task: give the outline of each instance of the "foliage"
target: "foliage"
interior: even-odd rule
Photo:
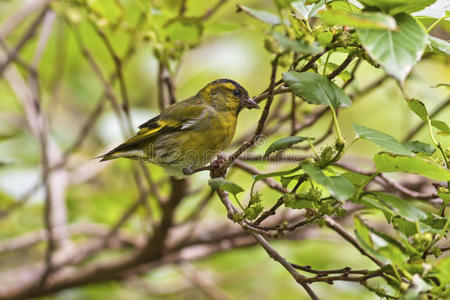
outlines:
[[[274,259],[311,299],[318,299],[319,283],[351,282],[364,288],[366,293],[392,299],[444,299],[450,296],[449,281],[448,212],[450,179],[448,137],[450,130],[445,117],[436,117],[450,102],[432,106],[424,100],[431,87],[419,94],[414,87],[414,67],[427,63],[436,68],[448,60],[448,42],[433,35],[436,28],[445,32],[448,12],[437,18],[423,9],[438,2],[431,0],[412,1],[274,0],[271,7],[244,0],[235,7],[225,0],[211,4],[201,1],[97,1],[76,0],[70,1],[38,1],[34,7],[24,4],[23,20],[10,19],[0,29],[0,89],[9,95],[7,109],[13,129],[0,134],[0,144],[16,143],[6,156],[34,166],[41,174],[35,186],[15,199],[1,192],[1,222],[11,222],[0,231],[0,255],[18,252],[11,265],[31,273],[17,286],[0,273],[0,298],[23,298],[53,294],[59,290],[115,280],[154,293],[147,281],[161,265],[179,264],[179,271],[208,295],[222,293],[221,288],[206,280],[187,262],[243,246],[256,245]],[[194,93],[205,79],[218,74],[179,79],[194,52],[225,35],[245,27],[250,24],[252,34],[264,33],[251,41],[259,51],[266,69],[255,71],[269,81],[265,89],[249,81],[251,89],[259,88],[254,101],[265,103],[257,122],[253,116],[239,120],[252,130],[239,130],[227,158],[219,157],[208,166],[193,172],[210,171],[210,181],[196,174],[182,181],[170,178],[155,166],[117,161],[107,166],[88,159],[107,146],[105,131],[116,131],[127,137],[133,130],[134,108],[143,107],[148,118],[148,93],[156,94],[150,104],[151,114],[179,100],[179,89],[186,96]],[[267,242],[279,239],[306,240],[312,227],[323,235],[325,225],[341,238],[354,253],[349,267],[341,268],[339,255],[333,256],[332,270],[326,265],[320,270],[296,261],[300,246],[280,254],[285,244]],[[395,111],[394,102],[377,101],[375,111],[359,99],[379,86],[387,78],[394,78],[393,92],[381,95],[401,94],[401,111]],[[396,136],[401,121],[384,126],[384,117],[392,113],[413,115],[420,122],[418,126],[402,130],[403,139]],[[151,81],[139,67],[139,55],[154,61],[155,77]],[[355,154],[368,154],[361,150],[365,142],[370,142],[367,153],[374,153],[367,168],[359,167]],[[41,187],[45,190],[44,201],[33,206],[25,203]],[[108,109],[116,118],[106,126],[96,126]],[[355,106],[368,107],[363,117],[357,120],[349,113]],[[382,79],[361,89],[360,83],[381,73]],[[331,125],[309,132],[310,128],[328,117]],[[440,81],[434,87],[448,97],[447,83]],[[30,248],[36,250],[31,259],[19,260]],[[363,268],[353,264],[360,256],[368,259]],[[349,219],[353,220],[351,232],[340,224]],[[35,147],[27,147],[18,139],[20,135]],[[266,163],[267,169],[251,166],[253,162]],[[371,119],[378,119],[376,128],[367,127]],[[234,169],[253,176],[251,180],[239,173],[235,176]],[[38,224],[36,209],[42,214],[43,224]],[[97,103],[90,100],[96,94],[102,94]],[[8,163],[1,161],[0,168],[7,171]],[[215,194],[221,202],[216,205],[211,200]],[[229,200],[229,193],[236,199],[237,207]],[[228,21],[213,17],[223,13]],[[69,68],[69,74],[60,74],[63,67]],[[214,207],[213,213],[204,210],[207,205]],[[78,221],[89,220],[85,228]],[[34,267],[34,261],[40,261],[39,270]],[[65,98],[61,109],[58,98]],[[17,236],[34,229],[28,236]],[[33,150],[23,155],[24,148]]]

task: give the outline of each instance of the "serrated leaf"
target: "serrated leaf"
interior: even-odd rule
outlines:
[[[358,0],[363,4],[379,8],[385,12],[394,15],[404,12],[409,13],[419,11],[437,1],[435,0]]]
[[[332,196],[333,195],[338,201],[345,201],[352,197],[356,191],[354,187],[351,182],[344,177],[340,176],[335,176],[327,177],[321,169],[311,164],[303,164],[303,169],[310,177],[312,179],[318,183],[326,187]]]
[[[450,134],[450,128],[445,122],[438,120],[431,120],[431,122],[432,126],[442,131],[447,134]]]
[[[281,20],[278,16],[265,11],[256,10],[242,5],[238,5],[238,12],[243,11],[247,14],[259,20],[274,26],[277,25],[281,24]]]
[[[436,52],[440,52],[448,54],[450,54],[450,43],[446,41],[432,36],[428,36],[429,45],[431,46],[432,50],[434,50]]]
[[[450,170],[441,167],[427,160],[417,157],[401,156],[397,156],[392,154],[386,153],[380,153],[375,155],[374,159],[377,171],[380,172],[400,172],[411,173],[421,175],[435,180],[446,181],[450,181]]]
[[[411,141],[413,142],[409,142],[402,144],[407,148],[415,153],[421,153],[425,154],[430,155],[434,154],[436,150],[432,145],[428,144],[418,141]]]
[[[425,105],[420,101],[416,99],[411,99],[413,100],[407,100],[408,107],[418,116],[424,121],[427,122],[428,118],[428,113]]]
[[[384,29],[368,29],[360,28],[356,30],[364,48],[368,53],[372,59],[379,63],[384,68],[387,73],[395,78],[402,84],[416,62],[420,60],[425,48],[427,40],[427,35],[423,29],[414,18],[407,14],[402,13],[394,16],[398,27],[398,31],[392,31]]]
[[[209,180],[209,184],[213,190],[220,189],[226,191],[235,195],[239,193],[244,191],[244,189],[238,185],[230,181],[226,180],[222,178],[215,178]]]
[[[380,29],[397,30],[396,20],[391,16],[382,13],[376,12],[350,12],[342,10],[324,10],[319,13],[319,16],[325,24],[330,25],[344,25],[356,28],[365,28]]]
[[[288,136],[290,137],[286,137],[279,139],[271,144],[266,151],[264,155],[264,157],[268,157],[271,153],[278,151],[287,149],[293,145],[312,138],[296,136]]]
[[[413,156],[414,154],[413,152],[403,145],[393,137],[389,135],[374,129],[369,128],[353,123],[353,126],[355,130],[357,138],[362,138],[370,141],[382,147],[392,153],[397,154]]]
[[[337,85],[327,78],[316,73],[310,72],[303,72],[301,73],[292,71],[290,72],[283,73],[283,81],[287,83],[293,93],[311,104],[318,104],[329,105],[336,109],[339,106],[351,106],[351,100]]]

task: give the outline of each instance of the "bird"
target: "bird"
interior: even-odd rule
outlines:
[[[238,115],[242,109],[260,108],[258,104],[250,98],[246,89],[236,82],[230,79],[218,79],[209,83],[195,95],[184,100],[171,105],[163,109],[159,115],[140,125],[137,134],[105,154],[98,157],[103,161],[119,158],[128,158],[158,165],[164,168],[168,174],[177,178],[183,178],[191,174],[194,170],[205,166],[230,144],[235,132]]]

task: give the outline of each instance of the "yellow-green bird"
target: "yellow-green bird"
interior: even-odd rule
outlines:
[[[136,135],[104,155],[100,156],[102,161],[123,157],[149,162],[163,167],[173,176],[182,177],[196,169],[204,166],[212,160],[216,154],[225,149],[231,141],[235,132],[238,114],[244,108],[259,108],[258,104],[250,98],[247,91],[238,83],[229,79],[218,79],[208,84],[194,96],[165,108],[160,115],[146,122],[139,126],[140,130]]]

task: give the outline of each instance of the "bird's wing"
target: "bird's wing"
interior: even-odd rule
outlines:
[[[144,123],[139,126],[140,129],[136,136],[130,139],[129,141],[137,142],[141,140],[149,138],[159,134],[173,132],[181,130],[186,130],[193,127],[205,114],[208,110],[207,106],[203,104],[196,105],[192,105],[188,102],[186,103],[180,102],[179,105],[174,105],[165,110],[158,116]]]
[[[192,105],[183,101],[176,104],[163,111],[159,116],[153,118],[139,126],[140,129],[136,135],[103,156],[103,160],[119,157],[121,152],[126,152],[135,149],[142,143],[149,142],[156,137],[166,134],[183,130],[187,130],[195,126],[198,121],[202,118],[208,109],[206,105],[201,104],[197,105]]]

